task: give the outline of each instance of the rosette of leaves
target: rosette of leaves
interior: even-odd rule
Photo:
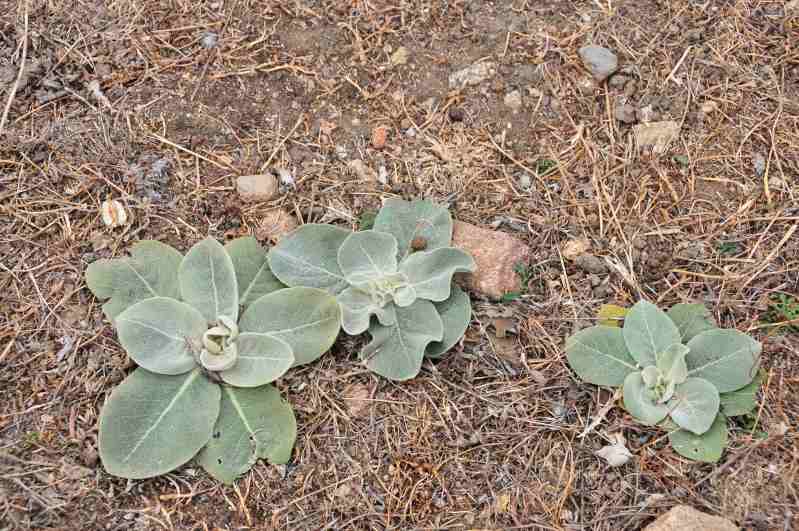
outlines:
[[[340,310],[335,299],[325,291],[308,287],[285,288],[270,271],[266,251],[250,237],[235,240],[223,246],[211,237],[195,244],[184,257],[170,246],[154,241],[140,241],[132,246],[130,257],[96,261],[87,266],[86,284],[99,299],[108,299],[102,310],[117,329],[119,342],[138,366],[109,396],[99,418],[99,454],[108,473],[135,480],[167,473],[194,458],[216,479],[229,483],[246,471],[261,457],[278,464],[289,460],[296,436],[296,421],[291,407],[271,384],[291,367],[314,360],[331,346],[339,332]]]
[[[755,409],[761,344],[742,332],[718,328],[702,304],[677,304],[665,313],[650,302],[641,300],[626,313],[623,327],[600,325],[581,330],[566,340],[566,351],[569,364],[581,379],[598,386],[622,386],[624,408],[638,421],[647,425],[658,425],[668,430],[672,447],[680,454],[696,461],[717,462],[727,442],[726,417],[746,414]]]
[[[328,225],[308,224],[299,228],[270,250],[269,259],[272,271],[279,280],[289,286],[308,286],[323,289],[336,296],[342,311],[342,328],[352,336],[368,331],[371,340],[360,353],[361,360],[373,371],[392,380],[407,380],[418,375],[424,357],[436,358],[441,356],[463,336],[471,317],[470,299],[452,280],[454,273],[474,271],[476,264],[470,255],[451,246],[453,221],[448,210],[427,200],[404,201],[391,199],[387,201],[375,218],[372,229],[356,232]]]

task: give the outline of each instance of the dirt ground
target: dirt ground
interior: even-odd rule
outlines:
[[[0,529],[639,529],[679,502],[727,517],[747,530],[799,529],[799,357],[799,334],[780,323],[799,316],[774,315],[773,297],[797,295],[799,272],[799,3],[782,0],[419,0],[33,1],[27,4],[0,0],[0,105],[10,104],[0,149]],[[440,363],[426,363],[415,380],[398,385],[372,375],[357,362],[358,340],[343,337],[330,354],[280,380],[279,388],[295,407],[300,432],[290,466],[259,464],[234,487],[222,487],[192,464],[161,478],[129,482],[106,475],[96,457],[97,418],[105,397],[132,367],[82,279],[86,265],[99,257],[120,256],[137,239],[159,239],[184,251],[207,234],[223,239],[257,231],[265,211],[280,205],[301,219],[352,226],[389,196],[434,198],[450,205],[455,218],[515,234],[533,248],[527,287],[514,301],[492,302],[473,297],[474,319],[463,343]],[[578,382],[565,364],[564,338],[592,320],[600,303],[633,304],[641,295],[665,305],[683,301],[704,301],[722,325],[750,332],[763,342],[766,379],[757,415],[732,425],[730,445],[718,465],[695,464],[676,455],[657,431],[636,424],[617,406],[589,436],[579,437],[609,393]],[[627,103],[635,119],[674,120],[682,124],[679,139],[660,155],[636,148],[630,124],[616,120],[616,107]],[[286,169],[280,197],[269,204],[242,204],[234,188],[235,177],[278,168]],[[590,42],[617,52],[623,72],[606,85],[595,85],[576,51]],[[583,238],[591,242],[591,253],[617,265],[591,274],[562,257],[562,245]],[[495,62],[494,77],[461,90],[449,88],[449,75],[476,62]],[[592,453],[622,432],[635,458],[614,469]],[[107,197],[123,201],[132,222],[113,230],[102,224],[98,207]],[[388,129],[386,148],[376,150],[369,140],[377,125]],[[499,338],[493,323],[510,318],[514,332]],[[352,160],[362,160],[368,170],[353,172]]]

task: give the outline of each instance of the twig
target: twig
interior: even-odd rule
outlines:
[[[28,5],[26,4],[24,16],[24,27],[21,59],[18,74],[12,87],[2,116],[0,119],[0,137],[3,133],[4,129],[10,109],[24,71],[27,54],[28,28]]]
[[[286,142],[293,134],[302,122],[305,115],[300,114],[297,121],[287,135],[281,139],[281,140],[274,148],[269,157],[261,169],[261,173],[265,171],[273,160],[278,152]]]

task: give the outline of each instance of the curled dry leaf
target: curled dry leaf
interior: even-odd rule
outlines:
[[[371,143],[375,149],[383,149],[386,145],[388,133],[388,129],[384,126],[379,126],[374,128],[372,132]]]
[[[101,205],[100,211],[102,220],[105,225],[112,228],[122,226],[126,224],[128,220],[127,212],[121,202],[117,200],[106,200]]]
[[[574,260],[579,256],[587,252],[591,247],[590,241],[584,238],[567,241],[562,247],[561,252],[564,258],[570,261]]]
[[[595,452],[595,455],[603,459],[612,467],[616,467],[624,465],[633,457],[631,453],[626,447],[625,440],[622,434],[618,433],[611,436],[611,439],[616,441],[613,444],[605,446],[601,449]]]

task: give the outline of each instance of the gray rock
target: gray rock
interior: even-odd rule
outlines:
[[[451,74],[449,77],[449,85],[451,89],[462,89],[468,86],[475,86],[493,77],[496,73],[496,63],[492,62],[481,62],[469,66]]]
[[[582,254],[575,258],[574,263],[577,267],[588,273],[598,275],[603,274],[607,272],[607,267],[604,261],[599,257],[589,254]]]
[[[584,64],[591,72],[597,82],[603,82],[618,69],[618,57],[610,50],[603,47],[591,45],[580,48],[579,54]]]
[[[256,175],[250,175],[238,177],[236,181],[236,185],[238,193],[241,199],[246,202],[254,202],[267,201],[275,197],[278,192],[278,180],[271,174],[260,174]]]
[[[631,105],[622,101],[620,101],[615,104],[614,111],[614,117],[619,121],[624,123],[631,124],[635,123],[637,119],[636,116],[636,109]]]
[[[504,98],[504,104],[515,111],[520,109],[523,104],[521,92],[518,90],[514,90],[514,91],[507,93]]]
[[[758,177],[762,177],[765,171],[766,167],[766,160],[763,154],[758,152],[753,155],[753,164],[755,172]]]

